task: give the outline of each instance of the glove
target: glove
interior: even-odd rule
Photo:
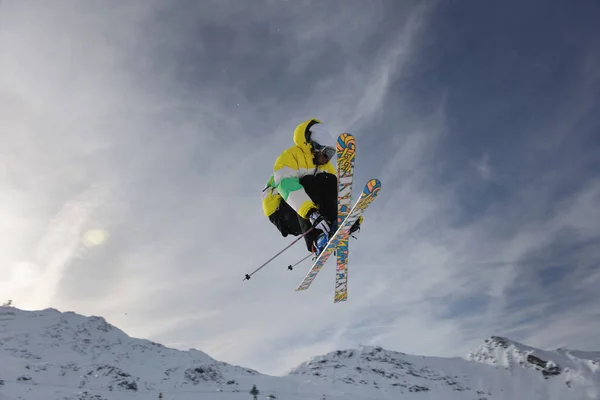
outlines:
[[[320,230],[328,236],[329,236],[330,230],[329,224],[326,221],[322,215],[316,210],[309,214],[308,218],[312,225],[314,229],[318,229]]]
[[[360,216],[358,220],[354,222],[349,231],[350,234],[352,234],[358,231],[360,231],[360,226],[364,218],[362,217],[364,216]]]
[[[350,227],[349,234],[352,234],[358,231],[360,231],[360,224],[358,220]]]

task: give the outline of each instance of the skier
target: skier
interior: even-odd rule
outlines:
[[[336,139],[318,119],[310,119],[301,123],[295,128],[293,138],[295,145],[285,150],[276,160],[274,166],[274,173],[268,184],[263,197],[263,211],[284,236],[288,234],[297,235],[307,232],[311,228],[315,228],[304,237],[308,251],[319,254],[328,242],[329,234],[335,231],[337,223],[337,179],[336,170],[331,161],[336,152]],[[352,228],[351,233],[358,229],[361,221],[359,220]]]

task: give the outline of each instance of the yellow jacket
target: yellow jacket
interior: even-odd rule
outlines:
[[[316,165],[314,161],[314,157],[311,150],[311,146],[306,139],[306,134],[309,128],[313,125],[321,122],[315,119],[310,119],[303,122],[296,127],[293,136],[295,145],[285,150],[275,161],[273,179],[272,185],[275,190],[263,197],[263,207],[266,215],[269,211],[274,212],[277,207],[272,208],[278,200],[277,196],[286,201],[301,217],[306,218],[309,210],[317,207],[307,194],[299,181],[300,178],[309,174],[314,175],[327,172],[336,175],[336,169],[330,161],[322,165]]]
[[[263,192],[262,197],[262,203],[264,214],[268,217],[274,213],[278,208],[282,198],[280,194],[277,191],[274,185],[274,177],[272,174]]]

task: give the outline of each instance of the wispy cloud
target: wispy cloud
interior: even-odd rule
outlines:
[[[473,166],[481,178],[485,180],[490,180],[492,177],[492,170],[490,164],[489,158],[489,154],[486,153],[479,159],[473,162]]]

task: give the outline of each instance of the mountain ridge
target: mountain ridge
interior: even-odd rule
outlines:
[[[234,399],[246,396],[254,384],[262,391],[258,398],[317,399],[390,399],[394,398],[445,399],[473,399],[478,400],[536,398],[542,393],[545,399],[598,399],[600,391],[600,353],[566,349],[542,350],[499,336],[486,338],[481,346],[463,357],[448,358],[413,355],[386,349],[380,346],[361,346],[357,348],[334,351],[309,358],[283,376],[268,376],[255,370],[222,362],[197,349],[177,350],[149,340],[133,338],[98,316],[87,317],[71,312],[61,312],[52,308],[36,311],[25,311],[10,307],[0,307],[0,399],[26,399],[97,400],[157,398],[160,392],[164,398],[190,399],[202,392],[207,398]]]

